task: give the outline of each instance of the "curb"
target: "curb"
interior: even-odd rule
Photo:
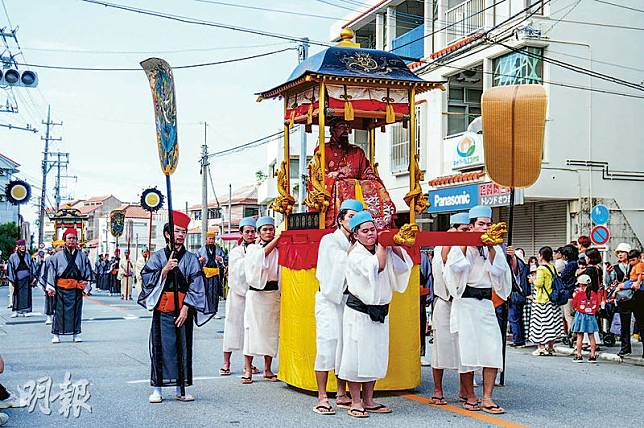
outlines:
[[[602,360],[620,363],[625,363],[637,366],[644,366],[644,358],[640,358],[631,356],[620,357],[618,354],[603,352],[598,353],[598,358]],[[558,354],[569,355],[573,355],[576,351],[572,348],[561,346],[555,346],[555,350]],[[582,355],[589,355],[589,351],[582,351]]]

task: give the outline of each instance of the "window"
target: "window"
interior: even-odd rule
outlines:
[[[468,126],[475,118],[480,116],[481,112],[480,102],[482,93],[482,88],[460,86],[457,81],[453,83],[450,78],[448,94],[448,118],[447,135],[453,135],[465,132]]]
[[[532,5],[539,5],[538,7],[536,6],[526,12],[527,13],[535,12],[535,14],[539,15],[543,15],[544,13],[544,9],[543,0],[525,0],[525,6],[526,8]]]
[[[259,216],[259,208],[257,207],[244,207],[243,212],[243,217]]]
[[[534,47],[525,47],[516,52],[512,52],[494,59],[493,73],[493,86],[499,86],[523,84],[541,84],[543,80],[543,49]]]
[[[403,127],[402,123],[397,123],[391,126],[392,134],[391,157],[391,173],[398,173],[408,171],[409,165],[409,129]],[[415,127],[416,149],[418,150],[422,141],[422,115],[422,106],[416,106],[416,120]]]
[[[353,144],[359,147],[364,151],[368,158],[369,155],[368,142],[368,131],[357,129],[352,130],[353,136]]]
[[[221,218],[221,208],[209,208],[208,211],[208,218],[211,219],[216,219]]]

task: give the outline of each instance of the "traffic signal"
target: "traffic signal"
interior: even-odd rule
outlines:
[[[31,70],[26,70],[22,71],[16,69],[10,68],[8,69],[0,69],[0,86],[9,86],[31,88],[37,87],[38,83],[38,76],[36,72]]]

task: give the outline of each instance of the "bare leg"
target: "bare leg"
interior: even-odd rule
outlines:
[[[264,362],[265,366],[264,375],[266,377],[273,377],[274,375],[271,368],[272,364],[273,357],[269,356],[264,356]]]
[[[377,404],[374,402],[373,397],[375,386],[376,381],[372,381],[370,382],[366,382],[362,384],[363,386],[363,402],[366,408],[367,407],[375,407]]]
[[[315,375],[317,384],[318,396],[318,403],[321,405],[329,405],[327,396],[327,392],[326,388],[328,377],[328,371],[315,371]]]
[[[583,338],[583,333],[577,333],[576,348],[576,355],[581,357]]]
[[[432,373],[434,384],[434,391],[433,396],[439,398],[443,398],[444,396],[443,390],[442,387],[442,383],[444,371],[443,369],[438,369],[432,368]]]
[[[460,384],[461,396],[466,399],[470,403],[477,403],[478,401],[474,387],[474,372],[469,372],[465,373],[460,373]]]
[[[491,407],[496,405],[492,399],[493,390],[496,377],[498,369],[493,368],[483,367],[483,397],[481,403],[482,407]],[[499,408],[500,412],[503,412],[503,409]]]
[[[361,391],[362,383],[354,382],[347,382],[349,390],[351,394],[351,408],[363,410],[364,406],[361,397]]]
[[[229,370],[230,368],[231,363],[230,363],[232,352],[224,352],[224,361],[223,368]]]
[[[595,335],[591,333],[587,336],[589,336],[590,346],[591,352],[591,356],[595,356],[596,354],[596,342]]]
[[[248,378],[252,378],[252,368],[253,356],[244,355],[244,377]]]
[[[337,390],[336,397],[336,405],[350,405],[352,403],[347,394],[347,383],[346,381],[336,377]]]

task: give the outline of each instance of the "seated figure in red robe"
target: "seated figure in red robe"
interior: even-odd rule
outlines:
[[[348,138],[349,131],[351,128],[350,123],[339,118],[331,118],[330,123],[330,141],[325,144],[325,151],[326,189],[331,194],[331,198],[325,221],[327,228],[332,227],[335,223],[339,208],[343,200],[350,199],[364,200],[367,208],[373,216],[377,230],[393,228],[396,208],[383,184],[382,180],[373,169],[364,152],[360,147],[350,144]],[[319,147],[314,150],[319,151]]]

